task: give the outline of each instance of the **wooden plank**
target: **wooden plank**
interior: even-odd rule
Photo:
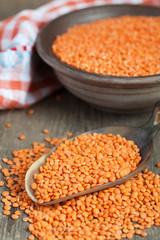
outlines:
[[[15,0],[1,0],[0,3],[1,7],[0,8],[0,20],[1,20],[15,14],[24,9],[34,9],[50,1],[46,0]]]

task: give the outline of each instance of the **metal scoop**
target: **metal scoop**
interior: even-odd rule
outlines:
[[[121,184],[125,182],[134,176],[145,168],[147,164],[152,158],[152,139],[157,132],[160,127],[160,101],[155,104],[152,115],[150,119],[147,123],[140,127],[125,127],[119,126],[105,127],[90,131],[86,133],[95,133],[93,132],[107,134],[111,133],[114,135],[118,134],[124,137],[128,140],[133,140],[135,144],[139,147],[142,159],[138,165],[137,164],[137,169],[124,177],[116,180],[113,182],[109,182],[105,184],[80,192],[61,198],[46,203],[40,204],[43,205],[49,205],[58,203],[83,195],[95,192]],[[25,186],[27,193],[32,200],[36,203],[38,203],[38,201],[35,196],[33,191],[30,186],[34,181],[34,174],[38,174],[39,173],[39,169],[44,163],[45,165],[46,158],[57,148],[53,148],[48,152],[41,157],[34,163],[33,163],[29,169],[26,174],[25,181]]]

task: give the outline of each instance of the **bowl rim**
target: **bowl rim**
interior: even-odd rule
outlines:
[[[90,84],[103,85],[108,84],[106,83],[113,85],[124,85],[128,86],[133,85],[133,86],[138,84],[139,86],[142,85],[149,86],[155,84],[159,84],[160,82],[160,74],[153,75],[139,76],[132,76],[134,77],[126,76],[106,75],[89,72],[73,67],[63,62],[59,59],[57,58],[55,54],[51,51],[52,55],[44,50],[44,44],[41,40],[46,31],[47,31],[52,27],[62,20],[65,21],[65,19],[69,16],[75,15],[77,13],[85,12],[89,11],[93,9],[97,9],[112,8],[117,8],[115,7],[121,8],[128,7],[137,8],[151,9],[154,11],[155,9],[159,9],[159,13],[160,11],[160,7],[152,6],[148,5],[126,4],[113,4],[115,5],[108,4],[104,4],[102,5],[89,7],[69,12],[69,13],[60,16],[50,21],[42,27],[37,36],[35,45],[38,53],[43,60],[54,70],[72,77],[72,79],[76,78],[76,82],[78,80],[84,82],[86,82]],[[50,49],[52,50],[52,45],[51,46],[50,44]],[[53,44],[54,39],[54,35],[52,43]],[[156,16],[160,16],[160,14],[159,15]],[[123,16],[125,15],[120,15]],[[49,31],[48,34],[50,33]]]

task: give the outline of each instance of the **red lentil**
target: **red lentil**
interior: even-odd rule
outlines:
[[[12,213],[11,218],[15,220],[18,219],[18,215],[14,214],[13,215]]]
[[[29,230],[32,234],[27,239],[52,240],[62,239],[71,240],[94,240],[131,238],[135,234],[142,236],[146,236],[147,234],[141,231],[146,228],[149,228],[153,225],[160,226],[160,177],[145,168],[144,173],[140,173],[125,183],[125,184],[98,192],[79,197],[79,198],[70,200],[62,204],[58,204],[51,206],[41,206],[34,203],[32,201],[28,196],[25,189],[25,174],[32,163],[38,159],[43,154],[48,151],[44,144],[40,144],[34,143],[32,149],[27,149],[14,151],[13,154],[16,161],[10,166],[6,178],[8,184],[9,179],[13,179],[15,172],[16,176],[8,187],[10,194],[3,199],[4,205],[4,214],[10,215],[10,207],[17,207],[23,209],[28,216],[22,220],[29,222]],[[8,196],[16,197],[16,202],[12,203],[7,200]],[[12,219],[17,219],[20,214],[16,214],[17,211],[11,215]],[[42,176],[37,174],[37,179],[42,180]],[[146,218],[141,218],[142,213],[146,213]]]
[[[4,210],[3,213],[5,215],[10,215],[11,212],[8,210]]]
[[[34,235],[31,235],[27,238],[30,240],[34,240],[35,239]]]
[[[69,137],[71,137],[73,135],[72,132],[68,132],[67,135]]]
[[[2,191],[2,196],[6,197],[7,195],[8,197],[9,193],[8,191],[4,191],[3,193]]]
[[[49,134],[49,130],[47,129],[45,129],[44,128],[43,133],[48,134]]]
[[[27,112],[28,115],[33,115],[34,114],[34,110],[33,109],[29,109]]]
[[[157,163],[156,166],[160,168],[160,163]]]
[[[0,180],[0,187],[3,186],[4,186],[4,181]]]
[[[141,234],[139,234],[143,237],[146,237],[147,235],[147,233],[145,232],[141,232]]]
[[[15,207],[19,207],[19,204],[15,202],[15,204],[14,202],[12,206]]]
[[[46,137],[45,140],[46,142],[50,142],[51,140],[51,138],[50,137]]]
[[[9,160],[6,162],[8,165],[12,165],[14,163],[10,160]]]
[[[5,126],[8,128],[11,128],[11,124],[9,123],[8,122]]]
[[[142,76],[160,74],[160,30],[159,32],[160,24],[160,17],[132,16],[120,16],[122,17],[103,19],[86,24],[77,25],[71,28],[65,33],[57,37],[53,44],[52,49],[55,55],[62,61],[76,68],[89,72],[93,72],[99,74],[119,76]]]
[[[7,205],[5,205],[4,208],[6,210],[10,210],[11,208],[11,206]]]
[[[20,135],[19,138],[20,140],[24,140],[26,137],[24,135]]]
[[[37,188],[37,184],[36,183],[32,183],[31,186],[32,189],[36,189]]]
[[[8,158],[3,158],[2,160],[5,164],[8,160]]]

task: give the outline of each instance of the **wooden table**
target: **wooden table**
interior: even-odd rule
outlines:
[[[45,128],[50,129],[50,136],[59,138],[66,135],[69,130],[75,135],[82,132],[104,126],[111,125],[124,125],[135,126],[143,124],[150,116],[152,112],[130,115],[121,115],[113,114],[95,109],[91,106],[75,97],[66,90],[63,89],[31,107],[36,111],[34,115],[29,116],[26,109],[22,110],[6,111],[0,111],[0,126],[1,130],[0,141],[1,142],[0,149],[0,163],[4,168],[5,164],[1,161],[3,157],[11,158],[11,152],[16,149],[30,148],[33,141],[41,142],[44,141],[45,135],[41,132]],[[3,204],[0,204],[0,240],[25,240],[29,236],[28,223],[23,223],[22,218],[26,215],[24,214],[16,221],[2,214],[3,210]],[[35,7],[47,1],[43,0],[36,1],[10,0],[2,0],[2,6],[0,9],[0,16],[7,17],[17,10],[31,7]],[[160,162],[160,149],[159,145],[160,141],[160,134],[158,134],[154,139],[154,158],[148,167],[151,170],[156,173],[160,173],[160,170],[154,164]],[[154,227],[145,231],[149,234],[145,239],[148,240],[160,240],[160,228]],[[24,141],[20,141],[17,136],[23,134],[27,137]],[[11,8],[6,13],[7,6],[14,4],[13,12]],[[57,93],[61,95],[61,100],[57,102],[56,97]],[[11,123],[13,127],[9,128],[4,127],[6,123]],[[142,238],[138,236],[134,236],[134,239],[140,240]],[[1,187],[0,192],[5,191],[5,187]],[[0,178],[3,178],[2,173],[0,173]]]

